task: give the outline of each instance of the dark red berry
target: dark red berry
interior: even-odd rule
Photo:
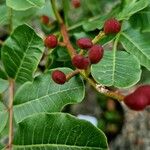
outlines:
[[[147,97],[149,101],[149,106],[150,104],[150,85],[141,85],[143,86],[139,86],[136,90],[135,93],[139,94],[143,94]]]
[[[73,66],[74,66],[79,69],[87,69],[90,63],[88,58],[86,58],[80,55],[76,55],[72,58],[72,62]]]
[[[72,5],[75,9],[76,8],[80,7],[80,0],[72,0]]]
[[[45,15],[41,16],[41,21],[42,23],[47,25],[49,22],[49,17]]]
[[[44,40],[45,46],[47,46],[49,48],[55,48],[56,47],[58,43],[57,38],[55,35],[50,35],[46,37],[45,42]]]
[[[92,39],[86,38],[81,38],[79,39],[78,39],[76,43],[77,43],[78,46],[82,49],[88,49],[92,47],[93,45],[92,41],[90,40]]]
[[[95,45],[91,47],[89,51],[89,59],[92,64],[96,64],[97,63],[102,59],[104,51],[102,46],[98,45]]]
[[[84,68],[85,70],[89,67],[90,63],[89,58],[84,58],[83,62],[84,66],[83,70]]]
[[[119,32],[120,32],[121,28],[121,25],[119,21],[113,18],[106,20],[106,22],[104,24],[104,33],[107,34],[115,34]]]
[[[125,97],[124,102],[129,108],[137,111],[143,110],[148,104],[148,99],[146,95],[143,94],[145,93],[141,94],[143,93],[139,93],[133,92],[135,93],[130,94]]]
[[[56,70],[52,72],[52,79],[58,84],[64,84],[66,81],[66,76],[62,71]]]

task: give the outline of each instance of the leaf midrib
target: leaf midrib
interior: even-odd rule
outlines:
[[[95,149],[100,150],[107,150],[107,148],[94,147],[88,146],[80,146],[72,145],[58,144],[32,144],[30,145],[13,145],[14,149],[15,147],[18,148],[28,148],[32,147],[30,148],[39,147],[43,147],[47,146],[58,147],[60,146],[63,147],[61,146],[66,147],[79,148],[79,149],[83,148],[86,149],[84,148],[93,149],[97,150]]]
[[[14,106],[17,107],[22,106],[20,105],[24,105],[28,103],[31,103],[31,100],[33,102],[44,98],[47,97],[58,94],[59,93],[61,93],[73,90],[81,88],[83,86],[77,86],[79,87],[75,87],[70,89],[63,90],[58,92],[56,92],[49,94],[43,96],[35,99],[28,100],[27,102],[15,104]],[[17,105],[18,105],[19,106],[17,106]]]
[[[112,75],[112,85],[114,85],[115,79],[115,74],[116,62],[116,49],[113,53],[113,65],[112,72],[113,70]]]
[[[15,81],[17,79],[18,75],[22,65],[23,65],[24,60],[27,55],[27,53],[32,42],[33,41],[34,33],[32,33],[31,39],[25,51],[24,50],[24,54],[21,62],[19,66],[18,65],[18,69],[15,75]]]
[[[129,36],[126,36],[128,35],[123,32],[122,35],[127,39],[140,51],[146,58],[150,60],[148,56],[141,50],[143,48],[140,48],[137,44],[133,42]]]

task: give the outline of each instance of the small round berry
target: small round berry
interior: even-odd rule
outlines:
[[[92,46],[89,50],[89,54],[88,54],[90,62],[93,64],[96,64],[97,63],[102,59],[104,51],[103,47],[99,45],[96,45]]]
[[[72,62],[73,66],[74,66],[79,69],[87,69],[90,63],[88,58],[86,58],[80,55],[76,55],[72,58]]]
[[[106,20],[106,22],[104,24],[104,33],[107,34],[115,34],[119,32],[120,32],[121,28],[121,25],[119,21],[113,18],[111,19]]]
[[[124,102],[129,108],[134,110],[139,111],[143,110],[148,104],[148,100],[147,96],[141,93],[137,93],[133,92],[135,93],[130,94],[125,97]]]
[[[90,40],[92,39],[86,38],[81,38],[79,39],[78,39],[76,43],[78,46],[79,47],[82,49],[88,49],[92,47],[93,45],[92,41]]]
[[[149,101],[149,106],[150,104],[150,85],[141,85],[143,86],[139,86],[136,90],[135,93],[139,94],[143,94],[147,97]]]
[[[45,15],[41,16],[41,21],[42,23],[47,25],[49,22],[49,17]]]
[[[58,84],[64,84],[66,81],[66,76],[63,72],[59,70],[56,70],[52,72],[52,78],[54,81],[55,82]]]
[[[45,42],[44,40],[45,46],[47,46],[49,48],[55,48],[56,47],[58,43],[57,38],[55,35],[50,35],[46,37]]]
[[[80,6],[80,0],[72,0],[72,6],[75,8],[79,8]]]
[[[84,68],[82,68],[86,70],[89,66],[90,64],[90,62],[89,58],[84,58],[83,60]]]

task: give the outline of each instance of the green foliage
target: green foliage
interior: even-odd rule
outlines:
[[[30,9],[22,11],[19,11],[13,10],[13,14],[12,18],[13,22],[12,22],[14,30],[17,26],[18,26],[24,23],[30,22],[31,20],[31,18],[36,17],[38,16],[36,16],[38,9],[36,8],[30,8]],[[5,5],[1,5],[0,7],[0,11],[3,15],[0,16],[0,26],[4,25],[8,25],[10,22],[9,17],[10,19],[10,9]]]
[[[9,84],[8,81],[0,78],[0,93],[2,93],[7,89]]]
[[[127,2],[122,11],[118,14],[117,18],[120,20],[129,19],[132,15],[145,8],[149,5],[150,1],[149,3],[149,0],[138,0],[140,1],[136,0],[132,0],[128,2]]]
[[[47,112],[56,112],[61,111],[64,106],[69,103],[74,103],[81,102],[84,96],[84,91],[85,93],[83,82],[81,78],[77,77],[72,78],[69,82],[62,85],[56,84],[51,78],[51,74],[52,70],[51,70],[46,73],[35,78],[34,82],[28,82],[23,85],[17,92],[15,96],[14,105],[14,113],[16,121],[19,122],[25,118],[32,115],[36,113]],[[72,71],[71,69],[65,68],[61,68],[62,72],[68,73]],[[32,90],[32,94],[30,94],[31,92]]]
[[[46,0],[25,0],[21,1],[15,0],[11,1],[13,0],[6,0],[6,2],[7,6],[8,6],[14,9],[15,10],[24,10],[34,7],[42,7],[44,5],[45,1]]]
[[[40,60],[42,56],[42,53],[44,49],[44,47],[42,39],[35,33],[33,29],[26,25],[22,25],[18,27],[17,27],[12,34],[5,42],[2,48],[2,60],[4,64],[5,69],[9,77],[13,78],[14,79],[19,83],[23,83],[27,81],[32,81],[33,77],[33,73],[34,73]]]
[[[130,22],[133,28],[135,28],[140,29],[143,33],[150,32],[150,7],[145,8],[144,10],[140,11],[134,15],[130,18]]]
[[[1,67],[0,68],[0,78],[5,79],[7,79],[7,75]]]
[[[27,149],[32,149],[34,150],[39,149],[43,149],[47,150],[51,149],[56,150],[63,150],[61,149],[68,150],[79,150],[77,149],[84,150],[107,150],[107,143],[105,135],[98,129],[91,124],[91,123],[77,119],[74,117],[70,115],[61,113],[54,113],[50,114],[39,114],[32,117],[30,117],[22,121],[19,125],[17,132],[15,136],[13,148],[15,150]]]
[[[120,88],[126,88],[131,86],[135,84],[139,81],[141,73],[139,61],[133,56],[125,52],[121,51],[119,51],[112,53],[112,51],[105,51],[105,54],[103,59],[98,64],[94,65],[92,65],[92,71],[91,69],[92,75],[97,82],[102,84],[106,86],[114,86]]]
[[[148,33],[144,33],[146,34],[141,33],[137,28],[137,30],[130,28],[126,30],[127,31],[122,32],[120,39],[121,42],[126,51],[127,51],[132,54],[135,55],[138,59],[140,61],[141,65],[145,66],[149,71],[150,69],[150,52],[149,47],[150,43],[148,39],[150,38],[150,34]]]
[[[5,127],[7,123],[8,119],[8,114],[7,109],[4,105],[4,103],[3,105],[1,101],[0,104],[0,134]]]

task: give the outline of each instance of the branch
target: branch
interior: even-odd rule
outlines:
[[[76,53],[76,51],[73,47],[70,41],[68,34],[67,29],[64,23],[60,25],[61,29],[61,33],[63,37],[64,43],[65,43],[69,53],[71,57],[72,58]]]
[[[80,73],[80,70],[77,69],[72,72],[66,75],[66,80],[68,81],[74,76]]]
[[[8,108],[9,114],[9,139],[8,143],[7,150],[12,150],[13,135],[13,104],[14,90],[14,81],[15,80],[11,79],[9,81],[9,110]]]
[[[102,85],[98,84],[93,80],[87,77],[85,73],[84,72],[80,72],[80,73],[87,82],[98,92],[108,97],[115,99],[119,101],[123,101],[125,96],[119,93],[110,91],[107,89]]]
[[[63,23],[63,20],[60,15],[58,11],[57,10],[56,5],[56,1],[54,0],[50,0],[50,2],[51,2],[54,13],[58,22],[61,24]]]

